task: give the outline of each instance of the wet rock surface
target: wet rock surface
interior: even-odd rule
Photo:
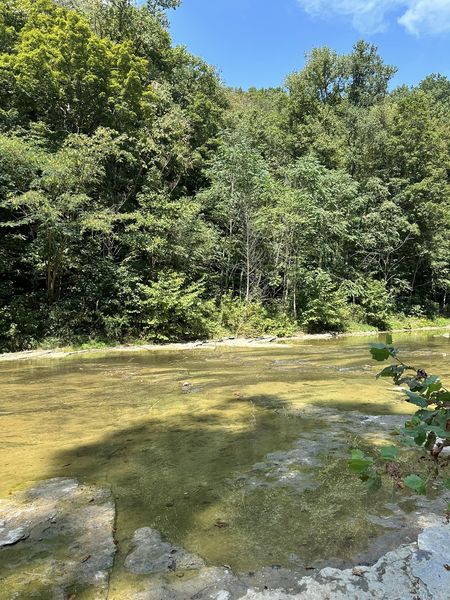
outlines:
[[[197,570],[205,566],[203,559],[163,540],[159,532],[148,527],[144,527],[137,530],[134,534],[132,542],[133,549],[128,555],[125,560],[125,568],[130,571],[137,574],[147,574],[171,571],[180,571]]]
[[[401,415],[369,415],[356,411],[339,411],[324,407],[311,405],[297,409],[287,409],[290,415],[301,420],[303,424],[310,422],[316,424],[316,429],[307,427],[292,449],[267,454],[262,461],[254,464],[249,473],[236,476],[230,483],[248,490],[284,487],[290,488],[298,494],[319,488],[318,468],[326,464],[328,460],[347,458],[349,453],[349,443],[348,436],[357,431],[362,438],[366,438],[372,442],[376,439],[385,444],[389,438],[389,434],[404,423],[405,417]],[[369,536],[366,548],[355,553],[349,558],[334,558],[326,560],[317,559],[309,562],[300,559],[289,561],[293,565],[301,567],[307,565],[319,569],[331,567],[343,570],[356,563],[367,565],[373,564],[387,552],[393,551],[400,546],[414,542],[421,530],[417,520],[431,514],[445,514],[450,497],[449,492],[431,498],[416,496],[413,500],[406,498],[398,503],[385,505],[378,514],[367,514],[367,527],[373,526],[374,530]]]
[[[5,525],[5,520],[0,523],[0,548],[6,546],[12,545],[23,539],[26,539],[29,535],[28,531],[23,527],[12,528]]]
[[[419,536],[417,544],[418,549],[413,555],[411,561],[411,568],[414,575],[418,577],[425,585],[432,598],[438,600],[450,596],[450,526],[443,527],[438,524],[424,530]],[[443,596],[445,591],[448,596]]]
[[[336,600],[449,600],[450,572],[448,565],[450,554],[450,526],[442,516],[420,516],[415,512],[420,533],[415,540],[383,555],[376,563],[344,569],[318,566],[307,571],[301,568],[289,569],[275,565],[253,572],[234,574],[229,567],[210,567],[199,557],[163,539],[159,532],[148,527],[137,529],[130,543],[130,550],[125,559],[125,568],[138,578],[131,579],[127,593],[116,597],[137,600],[322,600],[327,597]],[[37,597],[62,600],[72,597],[96,599],[113,598],[108,588],[116,548],[113,539],[115,511],[109,490],[80,484],[74,479],[57,478],[43,482],[0,502],[0,598],[5,600]],[[392,533],[392,522],[382,519],[388,536]],[[400,520],[404,512],[396,505],[394,519]],[[429,502],[424,499],[423,511],[429,510]]]
[[[348,445],[347,436],[357,431],[363,437],[379,438],[385,441],[388,433],[403,424],[405,418],[400,415],[381,415],[370,416],[354,411],[343,412],[311,405],[298,410],[286,409],[291,416],[302,420],[304,424],[309,422],[322,424],[313,429],[302,433],[302,437],[296,441],[293,449],[270,453],[265,456],[263,461],[254,464],[249,475],[244,476],[240,474],[229,483],[237,483],[252,488],[274,487],[287,485],[299,492],[319,487],[316,480],[317,468],[322,465],[324,457],[348,456]]]
[[[225,568],[204,568],[188,580],[163,578],[149,580],[145,589],[130,596],[134,600],[320,600],[328,599],[345,600],[449,600],[450,574],[446,567],[446,558],[450,553],[450,526],[437,517],[431,517],[422,524],[426,527],[415,543],[404,545],[386,554],[372,566],[359,566],[344,570],[327,567],[308,576],[284,569],[266,569],[247,575],[237,576]]]
[[[81,485],[75,479],[56,478],[39,483],[26,491],[16,493],[8,499],[0,500],[0,598],[4,600],[29,598],[38,593],[40,598],[63,599],[80,590],[90,590],[90,598],[102,599],[107,597],[109,577],[116,549],[113,537],[115,509],[111,494],[107,489]]]

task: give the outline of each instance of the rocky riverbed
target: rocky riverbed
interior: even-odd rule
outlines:
[[[383,474],[383,486],[377,493],[367,494],[367,486],[347,470],[349,448],[397,443],[391,434],[405,419],[401,398],[383,381],[373,381],[366,342],[348,340],[310,342],[295,347],[259,339],[253,350],[218,347],[202,352],[120,353],[98,357],[81,356],[69,361],[2,362],[2,415],[0,519],[0,600],[35,598],[65,600],[202,600],[379,599],[449,600],[450,530],[445,515],[450,493],[429,486],[429,497],[418,497],[393,485],[388,474]],[[448,339],[431,337],[425,341],[404,339],[407,355],[448,380]],[[403,473],[426,467],[418,453],[405,449],[399,461]],[[450,464],[443,459],[446,478]]]
[[[41,598],[63,599],[88,588],[93,591],[91,597],[99,600],[107,597],[109,576],[112,568],[116,548],[113,537],[115,514],[114,502],[108,489],[80,485],[76,480],[67,478],[55,478],[40,483],[24,491],[19,492],[0,502],[0,596],[2,600],[32,598],[35,593]]]
[[[149,527],[140,528],[134,534],[124,561],[124,569],[137,576],[123,598],[138,600],[317,600],[321,599],[346,600],[384,599],[395,600],[448,600],[450,587],[450,526],[443,516],[424,514],[417,517],[420,532],[416,541],[403,545],[384,555],[374,564],[342,569],[328,567],[311,570],[311,574],[274,566],[249,573],[234,573],[226,566],[207,566],[203,559],[164,539],[159,532]],[[22,599],[35,597],[59,600],[82,598],[99,599],[113,598],[109,592],[109,580],[116,554],[114,535],[115,508],[109,489],[83,485],[73,479],[54,478],[17,493],[0,502],[0,596],[2,600]]]

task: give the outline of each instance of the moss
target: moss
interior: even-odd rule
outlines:
[[[257,560],[263,549],[266,554],[268,548],[276,548],[276,561],[281,565],[290,566],[290,555],[294,554],[298,556],[307,564],[317,559],[350,559],[359,552],[367,548],[370,538],[376,534],[377,528],[368,521],[368,515],[371,511],[376,512],[376,507],[384,495],[389,499],[389,494],[384,490],[376,494],[369,494],[366,485],[347,471],[345,458],[330,462],[318,472],[319,485],[317,489],[301,493],[288,486],[273,486],[233,495],[226,510],[226,517],[231,525],[227,535],[234,535],[246,540],[248,555]]]

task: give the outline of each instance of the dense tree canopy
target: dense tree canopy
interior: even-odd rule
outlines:
[[[234,332],[344,329],[353,321],[386,327],[393,312],[431,316],[447,313],[450,287],[450,80],[433,73],[415,88],[390,88],[395,69],[383,62],[374,46],[360,40],[349,55],[339,55],[328,48],[316,48],[307,56],[304,68],[288,77],[284,88],[246,91],[226,89],[211,66],[171,43],[164,12],[179,5],[178,0],[159,0],[137,5],[129,0],[5,0],[0,9],[0,349],[29,348],[47,338],[63,341],[95,337],[114,341],[139,337],[161,340],[203,337],[228,329]]]

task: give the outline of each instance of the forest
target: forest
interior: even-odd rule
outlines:
[[[339,55],[328,47],[312,48],[302,69],[287,75],[282,88],[241,90],[226,88],[215,69],[170,41],[167,10],[176,8],[180,0],[152,0],[141,6],[125,0],[1,0],[0,17],[0,350],[21,350],[50,342],[151,340],[160,342],[211,338],[222,335],[288,334],[298,331],[343,331],[367,327],[388,329],[397,318],[441,318],[449,315],[450,269],[450,80],[432,73],[415,87],[392,86],[396,68],[383,62],[376,46],[359,40],[348,55]]]

